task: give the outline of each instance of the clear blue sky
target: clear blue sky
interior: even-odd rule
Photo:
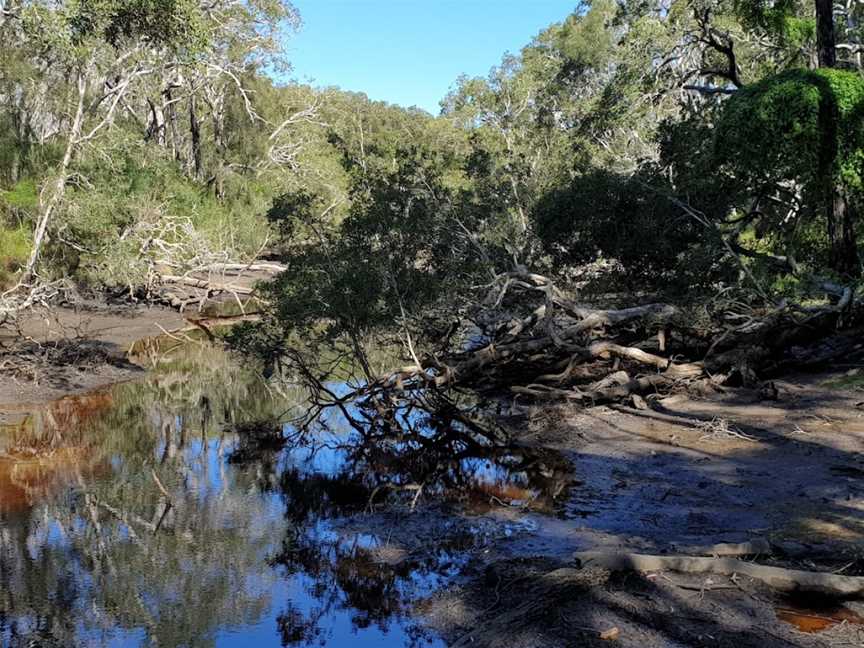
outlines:
[[[370,98],[406,106],[416,105],[437,115],[439,102],[459,75],[485,76],[506,51],[516,53],[542,29],[553,22],[559,22],[573,10],[579,0],[294,0],[304,22],[300,32],[291,38],[288,49],[293,68],[292,76],[300,81],[310,81],[317,86],[338,86],[347,90],[365,92]]]

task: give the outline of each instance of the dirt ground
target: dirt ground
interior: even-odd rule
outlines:
[[[114,308],[101,305],[92,307],[56,308],[49,311],[34,311],[22,316],[16,328],[0,328],[0,406],[7,412],[16,406],[51,400],[64,396],[84,392],[135,377],[141,373],[141,368],[128,360],[128,352],[136,341],[184,328],[189,323],[182,315],[168,308],[123,306]]]
[[[677,396],[660,401],[654,410],[600,407],[581,411],[563,407],[532,412],[531,435],[523,441],[561,451],[573,461],[575,483],[557,517],[529,515],[536,531],[497,542],[470,566],[473,576],[419,606],[424,617],[455,646],[537,647],[611,645],[640,647],[711,646],[757,647],[770,646],[864,646],[864,605],[799,596],[792,600],[747,577],[670,573],[610,573],[597,568],[578,569],[572,553],[588,549],[676,555],[700,555],[696,547],[761,538],[771,543],[770,554],[745,558],[763,564],[864,576],[864,391],[828,389],[839,373],[828,376],[802,376],[776,383],[778,400],[762,400],[758,393],[735,389],[701,401]],[[496,514],[503,518],[525,515],[502,506]]]

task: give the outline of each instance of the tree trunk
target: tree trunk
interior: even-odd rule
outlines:
[[[855,207],[847,198],[843,187],[835,186],[833,192],[833,201],[829,224],[829,234],[831,249],[830,265],[840,276],[856,279],[861,275],[861,266],[857,248],[857,239],[854,226],[855,214]]]
[[[224,109],[225,94],[224,96],[224,90],[217,95],[212,103],[213,108],[212,115],[214,143],[216,151],[216,160],[212,178],[212,183],[215,197],[221,201],[224,197],[224,176],[225,156]]]
[[[171,85],[162,92],[165,99],[164,105],[167,106],[167,120],[170,127],[169,131],[171,139],[172,151],[175,161],[183,163],[183,156],[182,152],[183,146],[183,141],[177,123],[177,113],[172,95]]]
[[[43,195],[40,200],[40,212],[34,236],[33,246],[30,256],[20,279],[19,286],[29,283],[33,277],[51,218],[64,197],[69,168],[77,148],[81,135],[84,119],[84,106],[87,87],[86,71],[79,71],[77,82],[78,94],[76,112],[72,122],[64,154],[58,170],[57,178],[51,182],[52,186],[43,189]]]
[[[823,124],[825,135],[831,138],[832,159],[830,161],[830,169],[826,169],[826,182],[831,183],[827,188],[824,207],[830,248],[829,263],[833,270],[844,277],[857,278],[860,274],[860,267],[854,223],[855,210],[847,199],[844,189],[833,177],[833,167],[836,155],[836,114],[832,111],[824,116],[831,122]],[[820,68],[832,68],[836,66],[836,38],[833,11],[833,0],[816,0],[817,38],[818,60]]]
[[[826,67],[831,68],[836,66],[836,62],[835,31],[833,13],[833,0],[815,0],[816,10],[818,59],[820,69]]]
[[[193,166],[195,179],[200,181],[202,174],[202,156],[200,130],[200,124],[196,112],[196,105],[194,92],[190,92],[189,103],[190,131],[191,135]]]
[[[164,147],[166,143],[166,137],[165,118],[163,109],[161,105],[157,105],[150,98],[146,99],[150,109],[150,118],[146,134],[145,135],[145,141],[154,140],[160,147]]]

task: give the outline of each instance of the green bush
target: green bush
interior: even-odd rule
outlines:
[[[709,237],[705,229],[665,197],[673,194],[672,188],[657,174],[647,170],[635,176],[618,174],[604,170],[596,170],[573,179],[569,186],[552,191],[540,201],[533,215],[538,236],[559,264],[588,263],[598,258],[613,259],[621,265],[623,278],[631,288],[668,288],[684,290],[716,282],[724,276],[718,263],[717,243]]]
[[[819,183],[832,177],[842,182],[849,190],[861,191],[864,165],[864,81],[858,73],[833,69],[791,70],[768,78],[740,90],[727,101],[716,129],[716,153],[719,164],[755,188],[784,181],[798,181],[814,192]]]
[[[15,274],[27,261],[31,247],[31,237],[29,229],[23,225],[13,228],[6,228],[0,225],[0,289],[6,287],[12,283]]]
[[[0,205],[6,210],[21,210],[29,212],[35,211],[38,206],[38,189],[35,183],[32,179],[25,179],[18,182],[10,189],[6,191],[0,191]]]

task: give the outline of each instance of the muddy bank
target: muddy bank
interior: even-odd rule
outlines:
[[[136,342],[197,328],[191,323],[201,318],[198,314],[184,315],[166,307],[148,306],[107,306],[103,304],[86,304],[76,308],[59,307],[48,310],[35,310],[22,315],[16,327],[0,328],[0,406],[6,410],[6,420],[12,406],[47,402],[65,396],[84,393],[105,386],[140,376],[142,369],[133,352]]]
[[[761,564],[862,576],[864,570],[864,391],[826,387],[855,384],[842,375],[804,376],[778,383],[778,400],[762,400],[758,393],[732,390],[712,399],[666,398],[656,412],[602,407],[579,411],[569,408],[531,413],[531,435],[522,440],[558,450],[572,461],[575,482],[558,517],[528,515],[536,530],[499,542],[469,567],[475,573],[458,586],[425,601],[421,607],[430,624],[457,646],[535,646],[610,645],[635,646],[815,646],[860,645],[864,607],[857,601],[829,601],[809,595],[791,598],[747,577],[661,571],[612,573],[596,568],[580,569],[572,554],[585,549],[663,555],[689,555],[699,546],[764,540],[770,548],[766,554],[745,557]]]

